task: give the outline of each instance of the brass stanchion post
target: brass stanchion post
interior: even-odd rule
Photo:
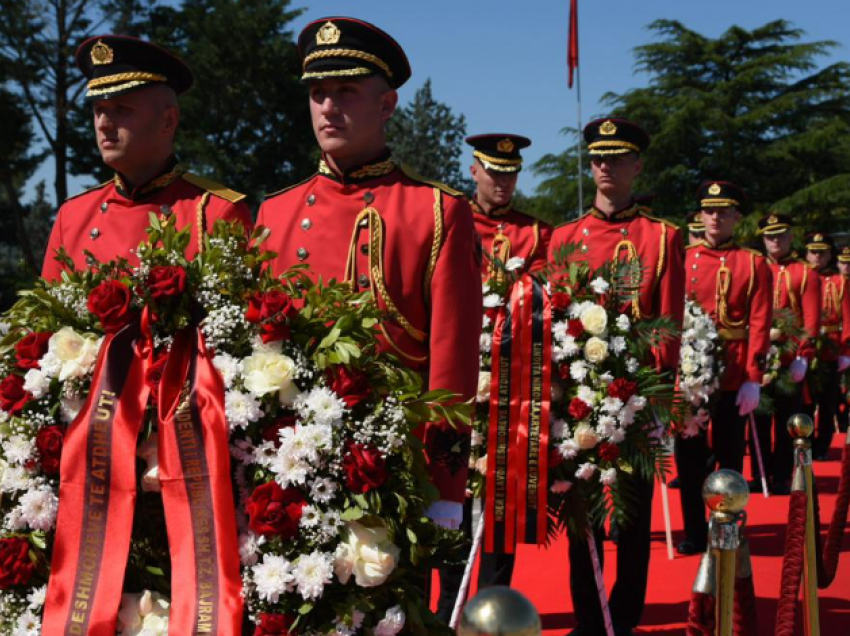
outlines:
[[[789,433],[794,440],[795,454],[795,465],[792,490],[805,490],[807,497],[804,552],[803,583],[804,607],[804,633],[808,636],[820,636],[817,565],[817,554],[816,543],[819,539],[815,531],[814,490],[811,445],[810,437],[814,429],[814,424],[811,418],[804,414],[795,414],[788,420],[787,427]]]
[[[710,549],[714,552],[716,560],[716,614],[717,636],[733,636],[734,601],[736,572],[736,554],[741,541],[740,525],[746,517],[744,510],[749,497],[749,490],[746,480],[737,472],[725,468],[711,474],[704,482],[702,492],[705,503],[711,511],[709,527],[709,537]]]
[[[502,586],[493,586],[482,590],[468,602],[464,609],[457,632],[458,636],[540,636],[542,632],[541,622],[537,611],[531,602],[518,591]]]

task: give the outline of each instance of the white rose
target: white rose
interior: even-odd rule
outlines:
[[[585,358],[590,362],[594,364],[598,364],[604,361],[608,356],[608,344],[603,340],[594,336],[589,339],[585,345],[584,352]]]
[[[155,592],[146,591],[141,594],[122,594],[121,605],[118,614],[118,634],[122,636],[167,636],[170,610],[170,605],[167,598]]]
[[[487,371],[479,371],[477,394],[476,398],[477,402],[482,403],[488,402],[490,398],[491,373]]]
[[[686,375],[691,375],[696,372],[696,367],[693,362],[687,361],[683,361],[681,367],[681,372]]]
[[[608,320],[607,311],[601,305],[592,304],[583,310],[580,316],[580,320],[585,331],[595,336],[603,334],[607,328]]]
[[[598,437],[595,430],[590,425],[583,423],[577,427],[574,433],[573,438],[578,445],[580,449],[587,450],[597,447],[598,442]]]
[[[293,381],[296,368],[296,363],[286,355],[270,351],[256,351],[243,361],[243,375],[245,387],[253,394],[258,397],[277,392],[280,398],[281,403],[289,403],[298,393]]]
[[[383,584],[397,566],[400,550],[388,538],[388,532],[385,526],[370,528],[355,522],[348,522],[346,526],[345,539],[338,548],[335,557],[335,572],[340,581],[345,585],[353,573],[357,585],[364,587],[375,587]]]
[[[81,335],[69,327],[63,327],[49,339],[47,357],[52,357],[58,369],[58,377],[61,382],[71,378],[80,378],[86,376],[92,369],[96,360],[100,345],[100,340],[90,335]]]

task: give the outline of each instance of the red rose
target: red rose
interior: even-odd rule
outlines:
[[[574,338],[579,337],[584,333],[584,328],[580,320],[576,319],[572,319],[568,321],[568,334]]]
[[[27,585],[35,568],[29,556],[29,545],[26,540],[19,538],[0,539],[0,589],[6,589],[15,585]]]
[[[499,312],[499,307],[494,308],[488,307],[484,309],[484,314],[490,319],[491,323],[495,323],[497,317]]]
[[[254,636],[289,636],[294,633],[289,630],[295,620],[288,615],[259,613],[259,621],[254,632]]]
[[[186,272],[182,267],[172,266],[155,266],[151,270],[147,278],[147,287],[153,299],[167,299],[178,295],[184,292],[186,284]]]
[[[614,462],[619,458],[620,454],[620,450],[618,446],[614,444],[609,443],[605,443],[600,446],[599,454],[601,460],[610,462]]]
[[[331,388],[346,404],[349,408],[353,408],[366,399],[370,393],[370,388],[368,379],[366,375],[358,371],[342,366],[337,366],[328,371],[328,380]]]
[[[283,489],[275,482],[268,482],[256,488],[246,503],[246,510],[249,517],[249,526],[255,533],[265,535],[278,535],[285,539],[291,538],[297,535],[299,523],[306,501],[299,491],[294,488]]]
[[[575,420],[582,420],[588,417],[592,412],[592,408],[585,402],[579,398],[573,398],[569,406],[568,412]]]
[[[273,442],[277,448],[281,442],[279,435],[282,429],[295,426],[297,419],[295,415],[284,415],[279,418],[273,423],[265,427],[261,433],[263,440]]]
[[[112,280],[103,282],[90,292],[87,305],[89,312],[95,315],[100,320],[102,327],[106,333],[115,333],[128,324],[133,319],[133,312],[131,308],[131,301],[132,295],[130,289],[124,284],[119,281]]]
[[[558,367],[558,373],[561,379],[565,380],[569,380],[571,376],[570,371],[570,364],[566,363],[561,363]]]
[[[385,462],[378,450],[374,448],[355,443],[350,443],[347,449],[348,451],[343,459],[343,466],[346,473],[346,482],[349,488],[355,493],[362,494],[380,486],[384,483],[387,477]]]
[[[262,325],[262,342],[269,342],[289,339],[290,333],[289,321],[297,312],[291,298],[283,292],[278,290],[274,290],[267,292],[254,294],[249,300],[249,304],[244,318],[249,322]]]
[[[557,310],[563,310],[569,307],[571,303],[571,297],[568,293],[562,292],[557,292],[552,295],[550,300],[553,308]]]
[[[618,378],[611,383],[608,387],[608,395],[613,398],[617,398],[625,402],[636,393],[638,387],[637,383],[632,381],[621,378]]]
[[[16,343],[15,348],[17,363],[17,367],[21,369],[35,369],[39,368],[39,361],[47,351],[49,339],[53,335],[52,332],[32,332]]]
[[[54,476],[59,473],[60,461],[63,447],[64,435],[63,427],[55,425],[40,429],[37,434],[36,441],[36,445],[40,458],[42,471],[49,476]]]
[[[18,375],[11,374],[4,379],[0,384],[0,409],[1,409],[13,415],[20,413],[26,403],[32,399],[32,395],[28,392],[24,390],[24,378]]]
[[[154,400],[158,399],[158,391],[166,365],[169,356],[167,352],[163,350],[155,359],[146,372],[145,377],[145,382],[150,389]]]

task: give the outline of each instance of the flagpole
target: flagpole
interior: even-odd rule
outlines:
[[[578,196],[577,217],[581,216],[583,212],[583,171],[582,148],[582,123],[581,100],[581,92],[580,65],[576,64],[576,71],[577,116],[578,122],[577,133],[578,185]]]

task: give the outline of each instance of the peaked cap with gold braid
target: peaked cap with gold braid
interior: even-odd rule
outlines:
[[[522,168],[521,150],[531,145],[531,140],[523,136],[504,133],[496,133],[471,136],[465,139],[466,143],[474,148],[473,156],[488,170],[499,172],[512,173],[519,172]]]
[[[640,154],[650,146],[650,135],[636,123],[624,119],[608,118],[593,120],[584,127],[583,135],[591,157],[602,157],[632,153]]]

